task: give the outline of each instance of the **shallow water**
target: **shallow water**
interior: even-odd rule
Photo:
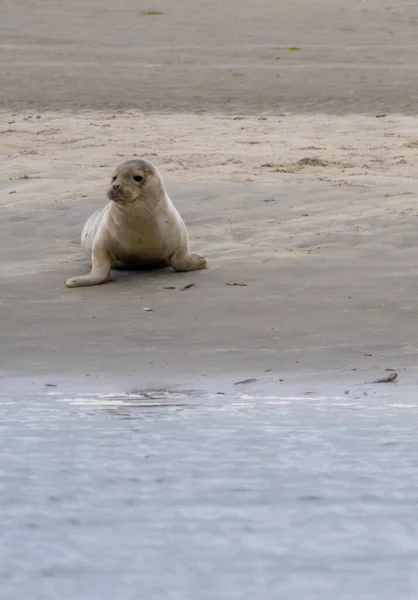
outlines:
[[[186,397],[179,393],[144,396],[93,397],[39,396],[26,401],[0,398],[0,434],[2,453],[0,464],[0,597],[6,599],[57,600],[127,600],[163,598],[168,600],[319,599],[410,599],[418,597],[418,402],[378,398],[258,397],[243,393],[230,396]]]

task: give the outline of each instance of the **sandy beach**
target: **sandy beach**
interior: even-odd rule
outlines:
[[[133,0],[120,3],[98,2],[49,3],[45,0],[35,4],[22,1],[0,9],[2,37],[0,109],[1,265],[1,333],[0,368],[4,381],[17,377],[40,385],[95,381],[96,386],[118,380],[126,391],[137,386],[202,385],[252,378],[270,385],[340,383],[362,383],[394,367],[403,383],[414,381],[418,334],[416,246],[418,127],[418,79],[416,75],[418,8],[406,2],[311,2],[311,12],[300,2],[263,2],[263,11],[255,2],[234,0],[225,5],[207,1],[156,2],[139,7]],[[207,255],[211,266],[206,272],[179,274],[167,270],[144,273],[113,273],[111,283],[89,289],[65,289],[67,277],[87,272],[89,265],[79,249],[79,235],[86,216],[106,202],[105,191],[115,165],[135,155],[154,161],[166,180],[168,192],[188,224],[192,248]]]
[[[268,600],[416,600],[418,593],[417,385],[418,357],[417,197],[418,189],[418,2],[396,0],[8,0],[0,4],[0,426],[0,597],[12,600],[241,600],[249,598]],[[179,274],[169,269],[145,272],[113,271],[109,283],[88,288],[65,288],[67,278],[89,272],[90,263],[80,250],[80,234],[86,218],[105,203],[109,181],[118,163],[135,156],[151,160],[161,172],[169,194],[187,224],[192,250],[208,257],[209,269]]]

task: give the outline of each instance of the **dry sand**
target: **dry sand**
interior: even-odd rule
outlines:
[[[17,376],[47,383],[120,381],[125,391],[135,387],[198,383],[205,387],[252,377],[275,386],[297,381],[304,387],[319,386],[326,381],[360,383],[395,367],[402,381],[413,381],[416,365],[418,330],[416,249],[418,118],[405,114],[415,112],[418,87],[416,71],[418,8],[394,2],[314,2],[310,18],[301,2],[264,2],[264,11],[254,2],[176,2],[161,1],[139,8],[135,2],[101,2],[100,16],[95,20],[96,2],[51,3],[42,0],[29,13],[23,0],[0,10],[3,33],[0,144],[1,333],[0,370],[4,377]],[[114,273],[114,282],[93,288],[68,290],[64,279],[90,268],[79,249],[79,235],[86,216],[104,203],[108,180],[116,164],[133,156],[147,157],[161,169],[170,195],[187,222],[193,248],[207,255],[211,266],[207,272],[180,274],[165,270],[148,273]],[[293,44],[303,47],[268,66],[261,64],[268,48]],[[142,33],[141,45],[126,23],[143,10],[156,9],[165,14],[135,20]],[[267,81],[279,64],[288,81],[279,89]],[[279,30],[272,23],[279,10]],[[227,31],[237,21],[233,37]],[[390,36],[392,53],[384,38]],[[370,57],[364,66],[359,57]]]

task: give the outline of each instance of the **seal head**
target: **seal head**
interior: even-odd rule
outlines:
[[[112,177],[107,193],[108,198],[112,201],[121,206],[126,206],[145,199],[148,201],[153,198],[157,199],[165,194],[164,184],[160,175],[155,167],[150,163],[142,159],[127,161],[118,166]]]

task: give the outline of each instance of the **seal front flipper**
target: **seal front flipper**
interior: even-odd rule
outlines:
[[[92,267],[91,272],[87,275],[72,277],[66,281],[66,287],[77,287],[97,285],[107,281],[111,268],[111,261],[104,248],[103,244],[100,240],[94,244],[92,251]]]

